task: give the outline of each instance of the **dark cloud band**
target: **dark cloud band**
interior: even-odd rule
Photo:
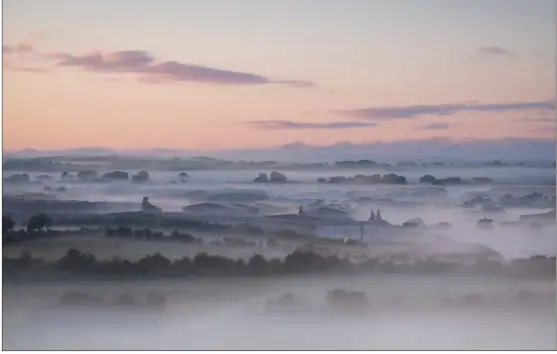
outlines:
[[[276,79],[257,74],[221,69],[175,61],[169,61],[157,60],[150,52],[142,50],[126,50],[124,51],[104,52],[82,55],[75,55],[64,52],[44,54],[34,53],[45,61],[54,61],[54,66],[79,68],[86,71],[110,74],[139,74],[139,81],[153,83],[176,82],[194,82],[221,85],[259,85],[268,84],[287,85],[297,87],[315,87],[314,83],[310,81],[283,79]],[[22,45],[17,46],[3,46],[3,54],[13,54],[33,51],[33,47]]]
[[[524,102],[497,104],[479,104],[475,103],[465,104],[420,105],[377,107],[335,111],[335,113],[350,117],[368,120],[373,120],[378,121],[396,119],[410,119],[425,116],[449,116],[463,112],[492,112],[490,113],[503,112],[540,110],[544,111],[555,110],[555,101],[547,100],[549,101]]]
[[[276,120],[272,121],[252,121],[245,123],[258,129],[265,130],[291,130],[314,129],[328,130],[358,128],[375,127],[378,123],[370,122],[337,122],[315,123],[300,122],[281,120]]]

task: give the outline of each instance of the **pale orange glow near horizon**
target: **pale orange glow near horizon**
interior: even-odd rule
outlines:
[[[206,149],[249,148],[276,146],[299,140],[312,145],[332,144],[341,141],[361,142],[402,140],[436,137],[440,135],[458,139],[469,137],[495,139],[511,136],[548,138],[554,135],[554,126],[547,125],[547,132],[532,129],[529,122],[509,122],[509,114],[463,113],[450,119],[453,129],[441,132],[416,130],[415,126],[446,121],[441,117],[431,117],[418,120],[399,120],[385,123],[376,127],[339,130],[278,130],[274,131],[256,130],[243,122],[253,120],[271,120],[284,119],[308,122],[327,122],[340,120],[328,111],[340,107],[358,107],[364,104],[344,104],[358,99],[344,100],[341,94],[302,90],[282,90],[278,88],[246,88],[185,85],[143,85],[130,81],[112,81],[77,72],[48,74],[14,73],[6,72],[4,80],[4,150],[15,150],[28,148],[47,149],[60,149],[89,146],[139,149],[160,147]],[[401,104],[403,100],[376,96],[376,100],[391,105]],[[511,113],[518,120],[524,113]]]

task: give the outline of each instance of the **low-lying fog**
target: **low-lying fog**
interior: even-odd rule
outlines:
[[[53,349],[158,350],[169,349],[395,349],[525,349],[556,349],[554,305],[555,300],[554,281],[526,281],[469,277],[412,276],[385,276],[329,277],[325,278],[309,277],[275,280],[251,279],[160,281],[132,283],[85,283],[68,285],[12,286],[4,288],[4,349],[48,350]],[[364,292],[369,299],[369,308],[355,312],[334,312],[326,302],[326,292],[337,288]],[[168,302],[164,309],[145,309],[140,306],[115,306],[121,294],[128,294],[141,303],[152,290],[164,293]],[[102,299],[103,305],[76,308],[60,305],[59,298],[68,291],[80,291]],[[275,299],[286,293],[292,293],[300,302],[297,306],[287,305],[273,309],[268,300]],[[544,300],[525,301],[525,293],[541,295]],[[471,294],[482,297],[478,303],[463,300]]]
[[[556,250],[555,225],[537,228],[534,233],[529,227],[497,227],[487,233],[477,231],[476,222],[485,216],[496,222],[517,221],[521,215],[547,212],[556,206],[546,202],[548,207],[517,206],[503,210],[488,211],[475,208],[463,208],[458,206],[479,194],[490,195],[494,200],[506,193],[519,197],[535,192],[555,196],[555,185],[539,185],[534,182],[556,177],[553,169],[511,167],[503,168],[484,167],[480,168],[467,168],[411,169],[398,172],[408,178],[409,185],[376,185],[324,184],[316,183],[316,177],[337,175],[352,176],[358,173],[373,174],[385,171],[289,171],[285,173],[290,181],[298,183],[253,183],[257,171],[191,171],[186,183],[169,183],[177,180],[178,172],[150,171],[149,181],[144,183],[132,183],[128,181],[105,183],[86,183],[61,180],[59,175],[52,173],[53,179],[34,184],[4,184],[4,196],[31,193],[38,193],[27,198],[107,202],[115,208],[97,212],[135,211],[141,209],[141,199],[147,195],[152,203],[166,212],[181,212],[184,206],[202,207],[186,211],[197,216],[204,215],[217,221],[224,216],[231,215],[232,210],[216,211],[205,204],[234,204],[235,211],[243,212],[237,206],[256,208],[255,216],[297,213],[300,205],[306,206],[319,202],[324,206],[339,208],[349,217],[357,221],[369,220],[370,210],[380,209],[385,220],[398,225],[413,218],[421,218],[428,226],[443,222],[451,223],[453,227],[443,231],[443,235],[453,240],[478,243],[491,247],[509,258],[541,254],[553,256]],[[477,176],[493,178],[494,184],[433,186],[419,182],[419,177],[429,172],[440,178],[455,176],[466,178]],[[359,238],[359,230],[350,230],[344,236]],[[42,172],[26,172],[32,181]],[[56,192],[55,188],[66,187],[65,192]],[[11,175],[24,171],[10,171]],[[52,191],[44,191],[45,187],[50,187]],[[138,171],[127,171],[132,175]],[[71,208],[70,212],[81,212]],[[198,191],[206,196],[198,196]],[[246,219],[252,215],[245,214]]]
[[[390,275],[336,276],[301,276],[288,278],[194,279],[136,281],[58,282],[34,284],[22,282],[3,283],[3,349],[130,349],[404,349],[556,349],[555,302],[555,280],[538,280],[489,276]],[[182,212],[182,207],[200,204],[223,204],[236,207],[218,213],[214,206],[203,205],[183,212],[209,217],[216,222],[234,212],[257,211],[245,219],[281,214],[296,214],[301,204],[309,214],[315,205],[330,207],[357,221],[367,221],[371,210],[380,210],[384,220],[397,225],[418,217],[429,227],[446,221],[451,226],[434,232],[452,241],[488,246],[506,259],[543,255],[554,256],[557,248],[555,223],[506,225],[502,222],[518,221],[521,215],[544,213],[556,207],[542,198],[539,202],[496,209],[461,206],[479,194],[487,194],[494,200],[506,194],[516,198],[536,192],[555,198],[555,186],[547,183],[556,177],[554,169],[508,168],[413,170],[396,172],[407,177],[409,185],[352,185],[316,183],[317,177],[352,176],[358,173],[383,173],[378,171],[285,172],[289,180],[299,183],[252,183],[258,171],[191,171],[186,183],[176,182],[178,172],[150,171],[149,181],[144,183],[119,182],[85,183],[60,180],[59,174],[49,173],[55,178],[41,183],[4,184],[4,197],[27,194],[23,199],[122,203],[116,211],[139,211],[144,196],[165,212]],[[21,242],[5,247],[2,253],[11,257],[27,251],[40,258],[54,260],[64,255],[69,248],[92,251],[98,259],[118,256],[133,260],[158,251],[170,259],[203,251],[238,258],[249,258],[255,251],[197,244],[162,243],[81,235]],[[369,301],[367,309],[355,312],[335,311],[327,300],[327,292],[335,289],[364,292]],[[486,185],[436,186],[419,183],[419,177],[429,173],[441,178],[452,176],[493,178],[494,182]],[[86,306],[68,306],[63,304],[64,295],[73,292],[97,299]],[[130,303],[144,303],[153,291],[164,295],[167,306],[154,308]],[[426,243],[431,252],[448,252],[443,244],[417,238],[403,242]],[[360,238],[360,231],[339,225],[341,237]],[[54,216],[54,228],[69,229],[56,224],[56,215],[67,215],[75,210],[40,210]],[[492,219],[495,227],[484,230],[478,228],[477,221],[484,217]],[[267,302],[283,296],[289,301],[283,306],[273,307]],[[288,252],[268,250],[264,257],[283,257]],[[18,171],[3,174],[28,173],[32,180],[45,173]],[[253,194],[230,199],[230,191]],[[25,228],[25,220],[16,218],[16,229]],[[106,213],[116,210],[96,210],[90,213]],[[195,237],[206,237],[193,231]],[[122,306],[122,295],[128,301]]]

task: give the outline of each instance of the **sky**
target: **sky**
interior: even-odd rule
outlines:
[[[63,149],[80,147],[206,149],[258,148],[286,144],[296,141],[314,145],[326,145],[341,142],[362,143],[444,138],[455,140],[520,138],[555,139],[555,120],[556,1],[550,0],[220,0],[4,0],[3,5],[3,149]]]

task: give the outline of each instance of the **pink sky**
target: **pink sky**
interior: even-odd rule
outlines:
[[[325,34],[316,32],[325,20],[299,14],[298,21],[280,27],[249,22],[241,27],[235,21],[221,22],[222,28],[201,23],[187,24],[172,17],[168,6],[160,6],[156,23],[150,20],[140,25],[132,17],[147,18],[147,14],[132,13],[120,19],[122,25],[117,26],[107,18],[108,31],[101,23],[104,7],[109,3],[79,2],[89,8],[79,8],[61,0],[47,2],[73,19],[67,20],[65,32],[39,11],[40,2],[11,0],[5,6],[3,99],[4,149],[11,150],[28,148],[55,149],[88,146],[123,148],[192,148],[213,149],[272,146],[297,141],[313,144],[329,144],[341,141],[360,142],[401,140],[442,136],[455,139],[521,137],[550,138],[555,136],[555,97],[554,34],[544,33],[551,42],[532,40],[536,30],[522,31],[529,22],[516,24],[515,37],[503,32],[504,27],[475,22],[470,8],[469,17],[454,22],[453,42],[432,28],[402,21],[378,22],[367,31],[364,23]],[[406,112],[417,107],[430,107],[423,113],[393,117],[392,112],[402,108]],[[365,116],[338,112],[367,108],[387,112]],[[263,129],[252,121],[283,121],[280,129]],[[460,105],[448,114],[437,113],[446,105]],[[377,125],[340,129],[346,123]],[[268,8],[259,10],[265,17],[278,12]],[[474,24],[485,28],[468,32],[463,29]],[[333,10],[320,16],[335,19]],[[353,14],[347,14],[337,21],[348,21]],[[148,50],[150,60],[137,50]],[[495,23],[509,15],[499,13]],[[548,28],[550,18],[545,27],[538,25],[538,32]],[[387,34],[377,38],[377,31]]]

